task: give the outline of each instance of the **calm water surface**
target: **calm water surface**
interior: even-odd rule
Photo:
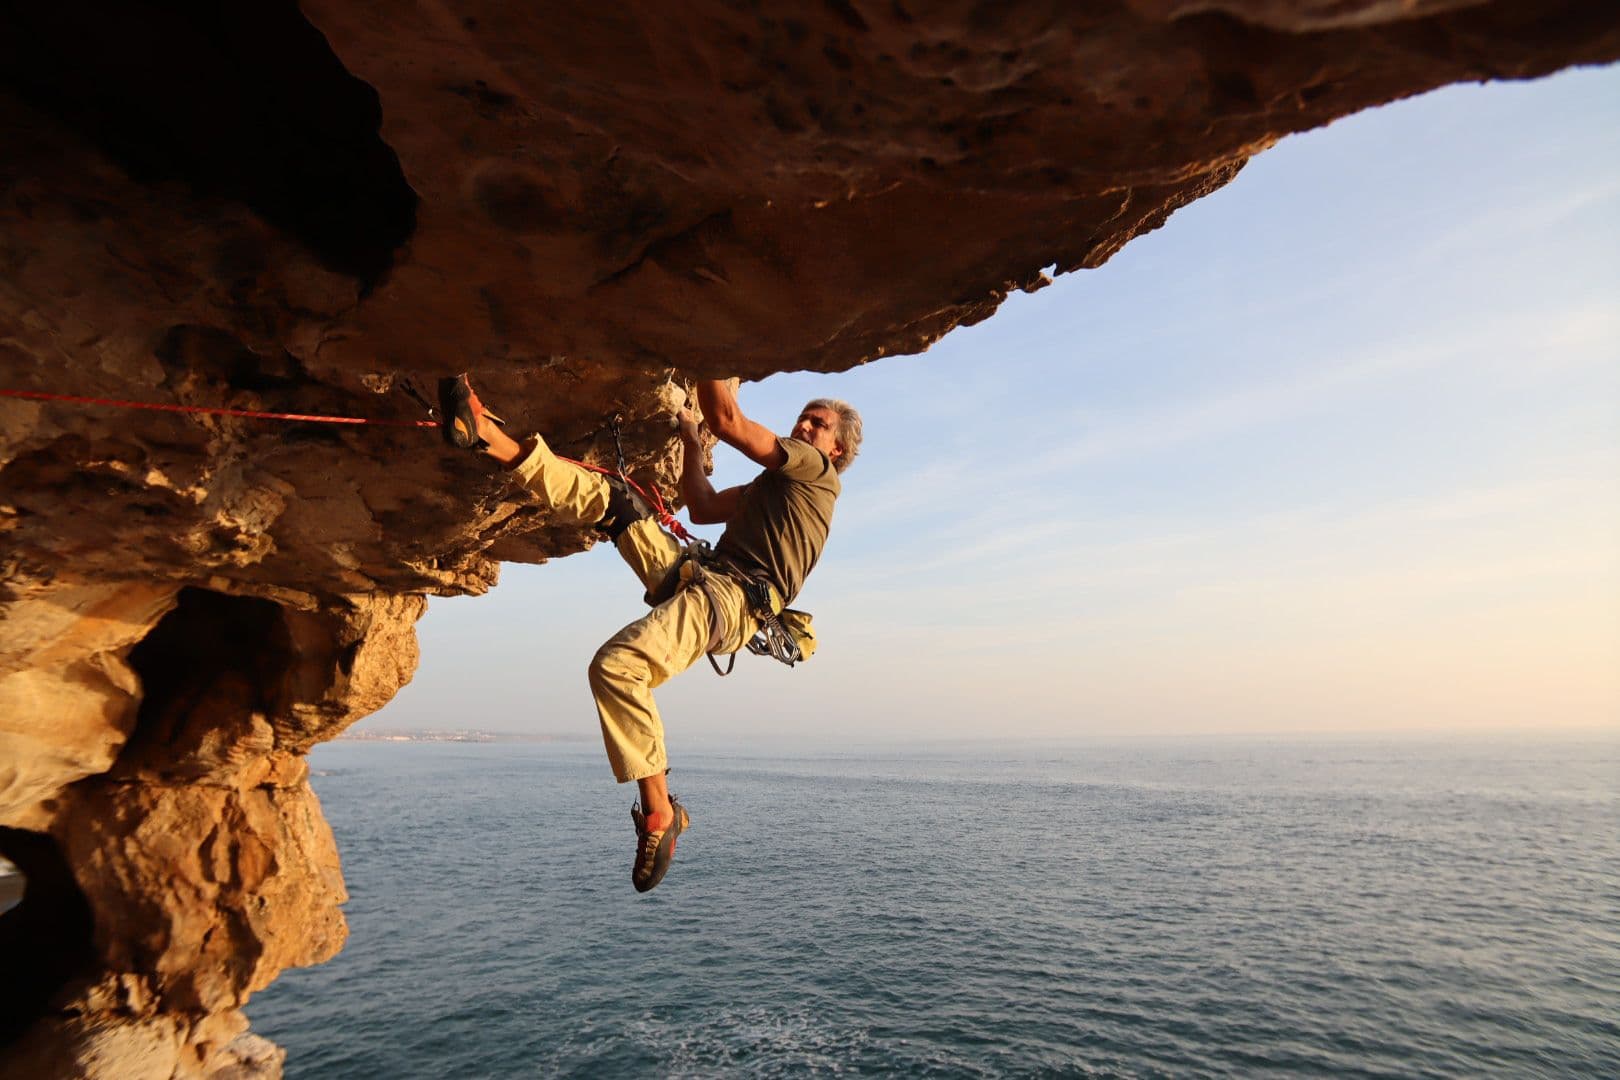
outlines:
[[[256,1030],[288,1048],[291,1078],[797,1075],[811,1072],[935,1076],[1115,1076],[1620,1077],[1620,739],[1429,741],[1129,741],[783,757],[684,754],[671,780],[695,818],[666,884],[642,897],[628,887],[630,789],[613,786],[594,745],[336,743],[314,751],[315,785],[338,838],[350,891],[350,944],[327,966],[287,973],[248,1007]]]

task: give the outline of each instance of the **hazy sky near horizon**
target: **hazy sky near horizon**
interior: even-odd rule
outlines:
[[[788,374],[742,388],[745,411],[781,431],[810,396],[846,397],[864,412],[867,442],[846,478],[830,544],[797,605],[815,613],[822,651],[794,671],[746,654],[724,681],[702,664],[658,691],[673,755],[714,738],[824,742],[916,738],[1620,728],[1620,66],[1528,82],[1452,87],[1287,139],[1099,269],[1068,274],[1037,294],[1013,296],[991,321],[951,333],[923,356],[890,358],[838,376]],[[510,565],[489,597],[434,600],[418,629],[424,659],[415,680],[365,728],[465,727],[596,736],[584,669],[599,642],[642,612],[638,586],[607,544],[542,568]],[[716,484],[741,483],[751,474],[740,456],[720,448]]]

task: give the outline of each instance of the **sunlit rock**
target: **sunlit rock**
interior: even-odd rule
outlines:
[[[670,490],[675,467],[668,415],[694,377],[841,369],[926,346],[1056,274],[1099,265],[1286,134],[1450,82],[1531,76],[1620,57],[1620,7],[1598,0],[1122,0],[1111,3],[525,4],[246,3],[206,19],[198,6],[100,2],[12,6],[0,21],[0,389],[160,405],[354,417],[389,425],[326,425],[0,396],[0,849],[27,877],[25,901],[1,917],[0,1074],[108,1077],[276,1076],[280,1053],[246,1034],[240,1007],[283,968],[326,960],[342,946],[344,884],[302,755],[385,702],[410,678],[424,596],[486,592],[502,561],[540,562],[588,548],[589,533],[557,524],[478,461],[441,446],[407,388],[467,369],[517,429],[542,428],[567,455],[610,462],[615,414],[633,470]]]

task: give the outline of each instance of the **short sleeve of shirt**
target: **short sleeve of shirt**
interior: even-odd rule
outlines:
[[[787,453],[787,461],[776,471],[790,479],[808,482],[814,481],[833,470],[830,460],[820,450],[798,439],[779,437],[778,444]]]

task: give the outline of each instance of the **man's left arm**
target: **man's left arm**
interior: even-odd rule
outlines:
[[[780,469],[788,460],[777,434],[743,414],[737,401],[734,386],[730,380],[711,380],[698,383],[697,394],[705,422],[718,439],[736,449],[762,467],[773,470]]]

